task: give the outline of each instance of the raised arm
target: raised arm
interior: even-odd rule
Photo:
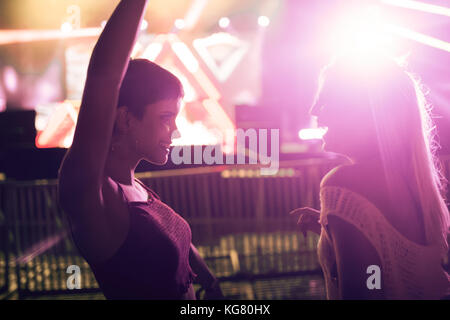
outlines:
[[[64,159],[60,172],[60,178],[69,177],[71,184],[88,185],[100,189],[104,169],[113,130],[120,87],[129,63],[130,55],[134,45],[146,7],[148,0],[122,0],[108,21],[96,45],[91,58],[88,70],[86,82],[72,146]]]

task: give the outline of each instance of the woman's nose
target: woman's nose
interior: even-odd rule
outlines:
[[[171,138],[172,140],[176,139],[181,138],[181,134],[179,130],[178,129],[174,129],[176,130],[173,130],[171,134]]]
[[[179,130],[178,129],[177,125],[175,121],[172,122],[174,123],[172,123],[170,128],[171,132],[171,136],[172,140],[175,139],[177,139],[181,137],[181,134]]]

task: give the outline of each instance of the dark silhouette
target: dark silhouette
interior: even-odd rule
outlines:
[[[183,92],[180,81],[166,70],[147,60],[129,60],[147,3],[147,0],[122,0],[107,23],[94,49],[89,66],[82,102],[72,146],[64,158],[59,175],[59,199],[62,207],[68,215],[74,240],[80,251],[90,265],[105,296],[110,299],[195,299],[192,283],[196,275],[200,284],[206,289],[205,298],[221,298],[222,294],[216,278],[211,273],[191,242],[191,230],[186,221],[160,200],[157,195],[134,177],[134,170],[142,159],[161,166],[167,162],[172,137],[177,128],[175,122]]]
[[[443,198],[445,184],[433,155],[436,148],[428,105],[417,79],[392,59],[376,55],[371,58],[363,56],[350,55],[337,59],[323,71],[318,98],[310,113],[317,116],[319,125],[329,128],[323,140],[325,150],[341,154],[347,158],[347,163],[331,170],[321,182],[320,190],[321,206],[320,211],[309,208],[296,209],[293,213],[300,215],[298,223],[303,232],[310,231],[320,234],[318,249],[320,263],[324,272],[328,299],[439,299],[448,294],[450,280],[441,263],[448,251],[447,237],[449,225],[449,213]],[[369,279],[374,266],[380,267],[380,280],[378,284]]]

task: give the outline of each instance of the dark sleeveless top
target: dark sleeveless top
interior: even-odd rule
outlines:
[[[161,201],[157,194],[136,179],[149,193],[149,198],[147,202],[135,201],[131,202],[126,199],[123,191],[119,183],[120,191],[128,205],[130,218],[130,222],[128,234],[124,242],[115,254],[108,260],[99,264],[93,264],[88,261],[100,287],[107,299],[164,299],[168,300],[179,299],[186,293],[196,276],[189,264],[189,255],[191,240],[191,231],[187,222],[172,209]]]

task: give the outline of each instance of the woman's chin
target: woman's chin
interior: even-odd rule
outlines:
[[[166,155],[158,155],[156,158],[155,156],[151,157],[146,157],[145,160],[152,164],[161,166],[166,164],[168,161],[168,154],[164,154]]]

